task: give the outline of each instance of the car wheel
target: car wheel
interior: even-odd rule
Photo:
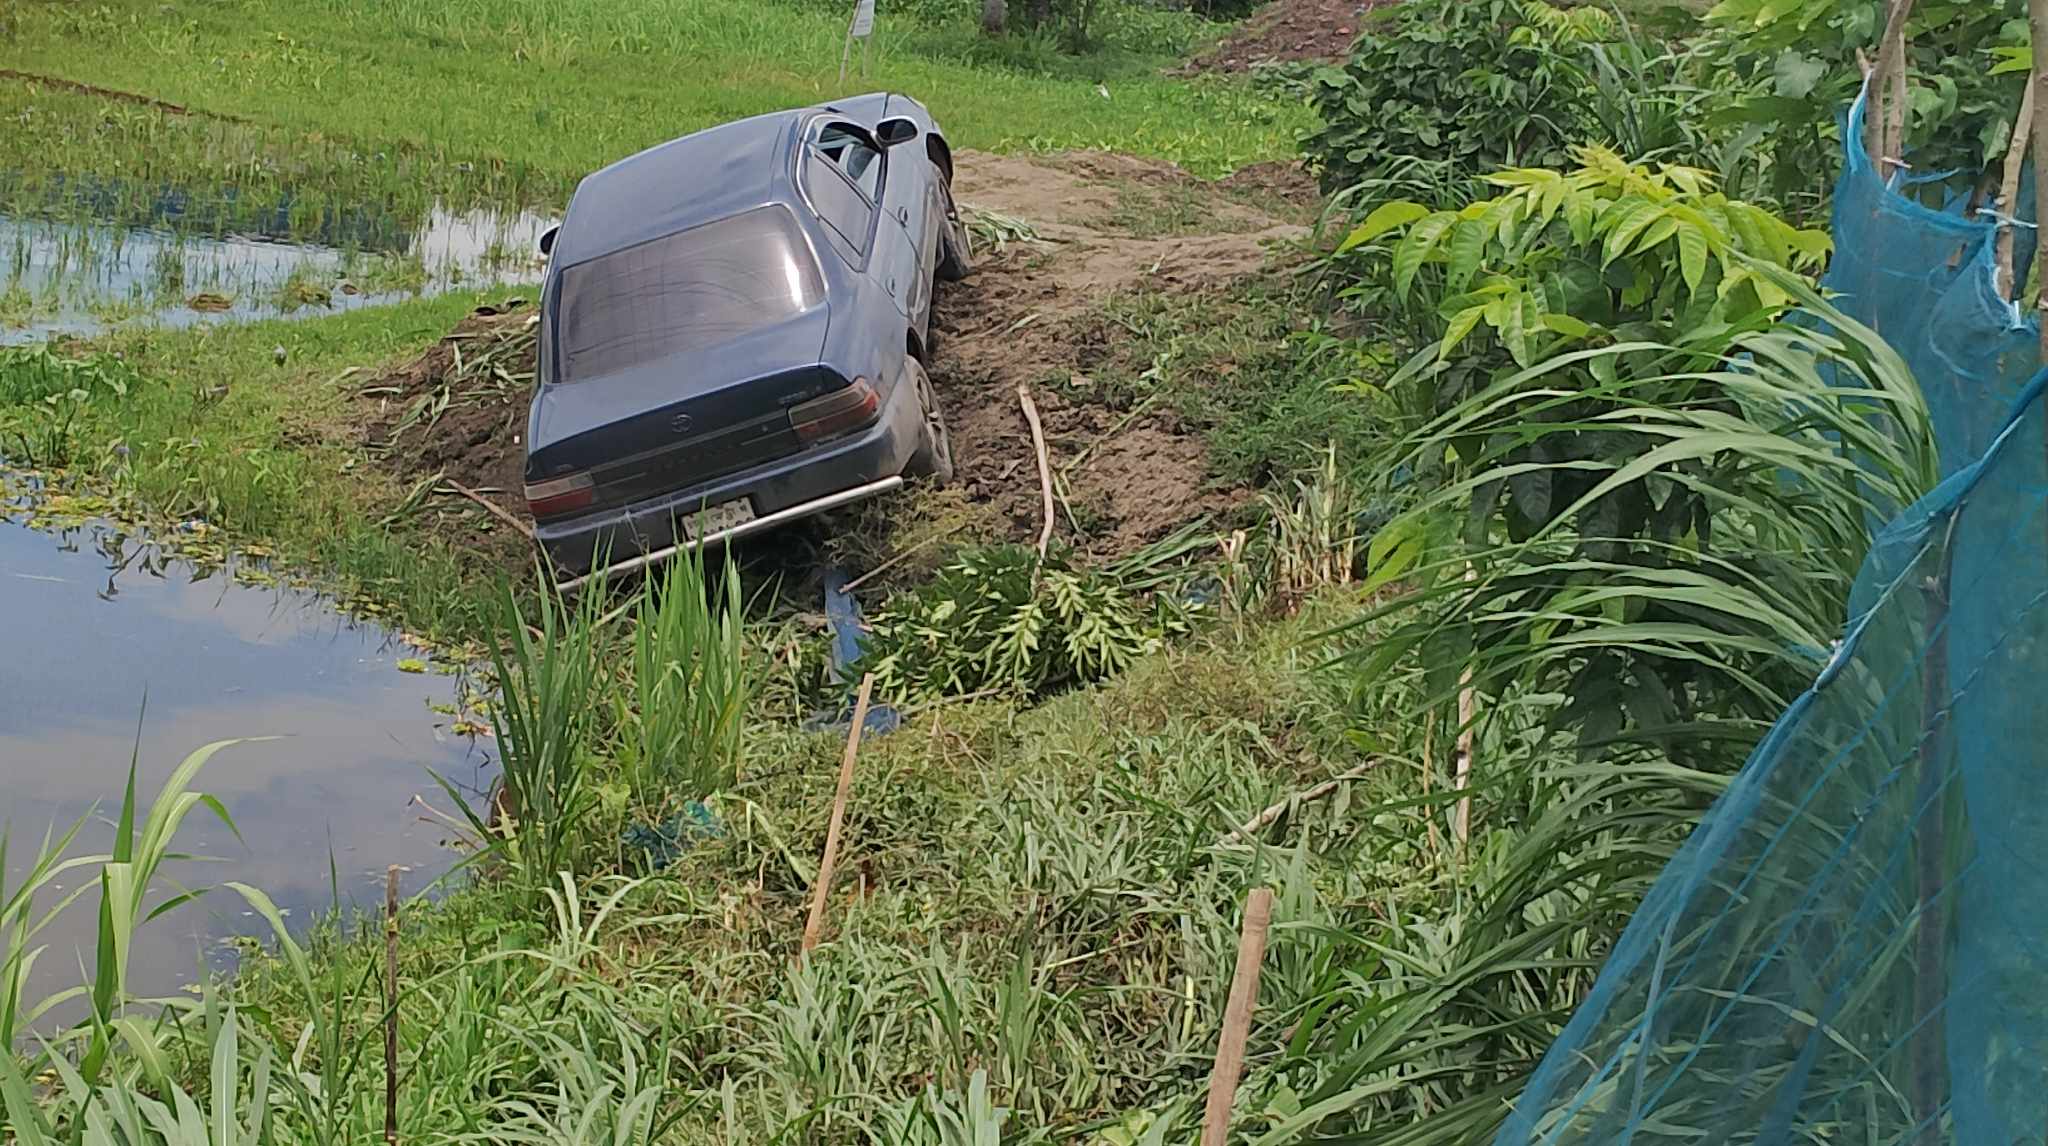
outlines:
[[[940,231],[940,250],[936,268],[937,277],[945,281],[961,281],[972,271],[974,261],[970,234],[965,224],[958,216],[957,205],[953,200],[949,184],[945,184],[945,196],[948,210]]]
[[[906,469],[907,476],[932,478],[940,485],[949,483],[954,475],[954,462],[951,450],[949,433],[928,374],[916,360],[912,358],[907,366],[916,386],[923,430],[923,436]]]

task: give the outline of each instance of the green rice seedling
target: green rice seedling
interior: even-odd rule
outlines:
[[[550,591],[538,594],[533,606],[540,625],[531,628],[510,585],[501,583],[491,656],[502,696],[491,712],[502,771],[501,792],[494,802],[495,824],[475,823],[487,837],[498,841],[528,887],[545,887],[557,873],[573,868],[586,820],[597,805],[597,785],[591,775],[599,730],[596,719],[606,681],[599,663],[599,621],[606,600],[601,577],[569,603]]]
[[[630,710],[621,701],[618,761],[633,799],[644,809],[657,812],[670,802],[701,797],[731,784],[736,777],[743,725],[752,692],[743,656],[743,603],[737,562],[724,561],[722,583],[715,591],[707,581],[705,558],[700,550],[678,554],[660,572],[643,579],[635,612]]]

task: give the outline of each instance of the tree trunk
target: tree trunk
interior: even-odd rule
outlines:
[[[1007,0],[983,0],[981,19],[981,25],[984,33],[991,36],[999,36],[1005,32],[1007,21]]]

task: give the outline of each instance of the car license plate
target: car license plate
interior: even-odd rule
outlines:
[[[711,507],[696,513],[677,515],[677,531],[679,540],[696,540],[748,522],[756,516],[749,499],[743,498]]]

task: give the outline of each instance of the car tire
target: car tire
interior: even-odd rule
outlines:
[[[908,361],[909,378],[917,388],[922,436],[918,446],[906,468],[906,476],[931,479],[939,485],[949,484],[955,474],[949,432],[927,372],[914,358]]]
[[[940,251],[936,266],[936,276],[943,281],[956,282],[964,279],[971,273],[974,263],[971,236],[964,222],[959,218],[957,206],[953,199],[949,184],[944,184],[947,212],[940,231]]]

